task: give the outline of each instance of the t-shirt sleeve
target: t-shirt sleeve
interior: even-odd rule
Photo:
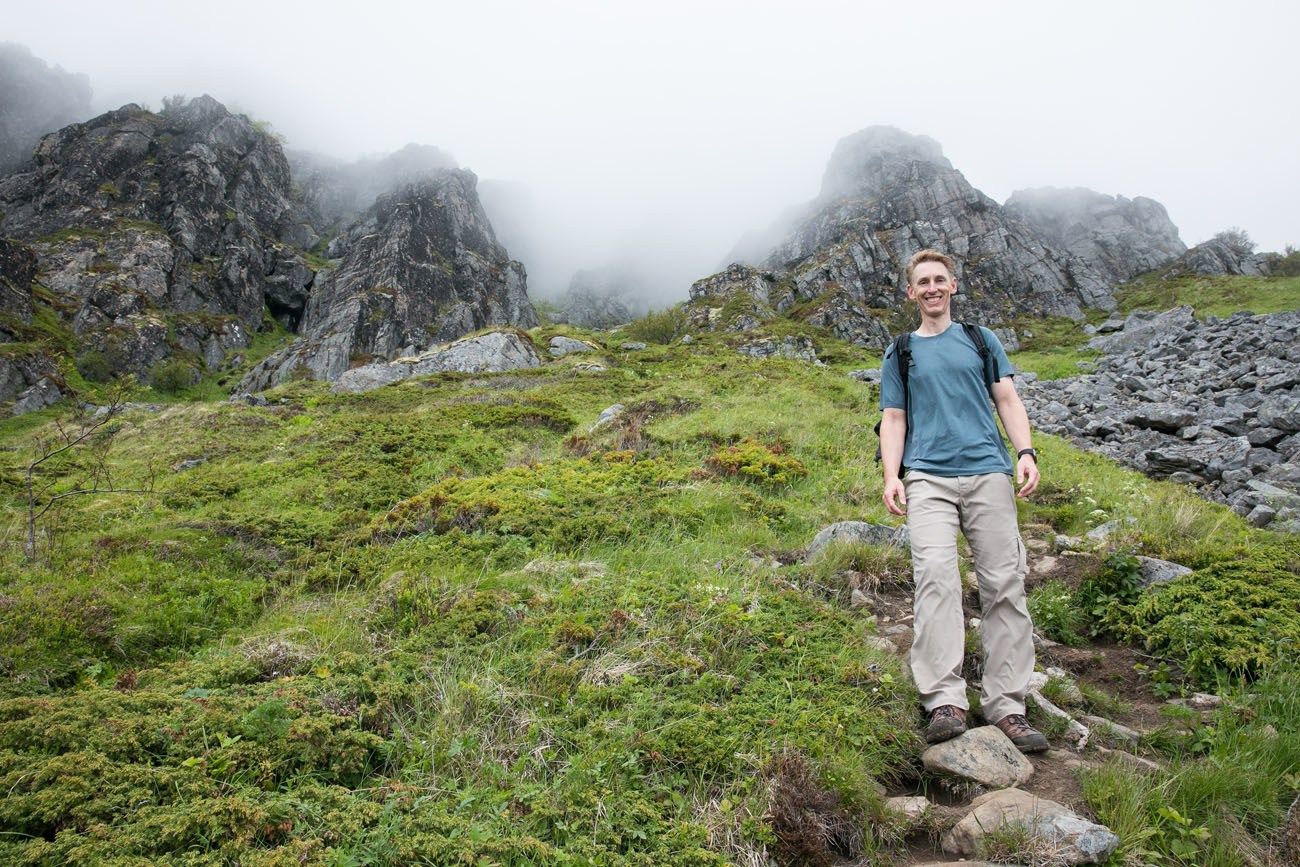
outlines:
[[[1016,372],[1000,340],[994,332],[987,327],[981,326],[987,346],[991,352],[996,372],[996,379],[999,380],[1005,377],[1013,376]]]
[[[905,409],[901,378],[899,374],[898,367],[895,357],[895,350],[892,344],[887,351],[882,362],[882,371],[880,393],[880,406],[882,410],[888,408]]]

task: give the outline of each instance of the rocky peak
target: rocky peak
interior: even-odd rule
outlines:
[[[819,200],[824,201],[840,197],[872,197],[899,183],[911,183],[938,172],[952,171],[952,165],[943,155],[941,145],[930,137],[911,134],[891,126],[872,126],[844,138],[837,143],[824,174]]]
[[[771,283],[782,288],[779,302],[758,298],[754,316],[769,302],[778,311],[796,305],[813,321],[854,342],[879,347],[888,341],[890,329],[883,323],[905,302],[905,265],[913,253],[925,248],[941,249],[957,259],[960,293],[954,300],[954,315],[996,325],[1020,316],[1065,316],[1081,320],[1084,307],[1113,309],[1112,281],[1087,262],[1054,245],[969,183],[944,156],[937,141],[889,127],[871,127],[840,140],[828,164],[820,196],[808,206],[793,227],[759,264],[772,274]],[[708,280],[696,284],[705,295],[714,284]],[[753,281],[721,280],[738,285]],[[735,320],[725,315],[713,321]]]
[[[492,324],[530,327],[538,323],[527,294],[524,267],[512,259],[497,241],[476,194],[476,175],[466,170],[444,170],[431,177],[381,196],[369,210],[329,246],[330,255],[339,259],[338,266],[320,275],[303,318],[300,340],[268,358],[241,383],[239,391],[260,391],[304,370],[317,379],[336,380],[352,366],[409,355]]]
[[[1182,254],[1186,249],[1164,206],[1152,199],[1143,197],[1128,199],[1122,196],[1110,196],[1084,188],[1060,188],[1047,187],[1016,191],[1005,203],[1007,212],[1025,221],[1054,247],[1084,260],[1112,283],[1124,282],[1141,273],[1160,267]]]

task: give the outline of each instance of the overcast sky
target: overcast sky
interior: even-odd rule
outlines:
[[[837,139],[869,125],[888,124],[933,137],[973,185],[1001,202],[1016,188],[1083,185],[1108,194],[1151,196],[1164,204],[1189,246],[1229,226],[1245,228],[1264,250],[1300,242],[1300,144],[1295,41],[1300,31],[1300,4],[1281,2],[904,3],[900,2],[482,2],[243,2],[3,2],[0,40],[21,42],[46,61],[90,77],[96,110],[136,101],[157,109],[165,95],[206,93],[271,124],[290,144],[347,158],[387,153],[411,141],[438,145],[482,177],[521,182],[531,191],[542,252],[529,266],[531,291],[552,294],[573,272],[621,257],[652,263],[661,293],[683,299],[691,280],[715,271],[739,236],[816,195],[825,163]]]

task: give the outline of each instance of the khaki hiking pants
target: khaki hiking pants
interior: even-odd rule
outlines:
[[[973,555],[982,611],[980,629],[984,658],[981,710],[990,724],[1011,713],[1024,714],[1024,700],[1035,659],[1032,630],[1024,588],[1026,557],[1019,533],[1014,492],[1009,476],[1002,473],[946,478],[912,470],[904,478],[914,574],[914,639],[908,660],[926,712],[947,704],[967,709],[966,684],[961,674],[965,647],[961,584],[958,570],[957,531],[964,533]]]

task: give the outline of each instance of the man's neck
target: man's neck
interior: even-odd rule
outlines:
[[[933,317],[928,317],[923,314],[917,332],[920,336],[935,336],[942,333],[951,325],[952,321],[950,311],[946,311],[939,316]]]

